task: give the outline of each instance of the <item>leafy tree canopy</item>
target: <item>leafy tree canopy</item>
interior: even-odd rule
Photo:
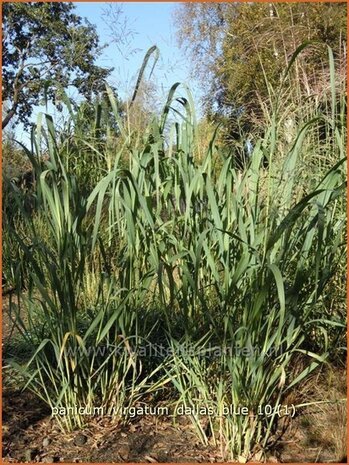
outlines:
[[[80,94],[89,100],[97,92],[104,88],[104,80],[112,70],[96,66],[95,61],[101,53],[101,48],[95,27],[74,13],[74,6],[70,3],[57,2],[37,3],[3,3],[3,100],[6,104],[7,110],[3,116],[2,127],[6,127],[10,121],[21,122],[27,126],[34,106],[39,104],[44,92],[46,80],[57,81],[63,89],[72,86],[77,88]],[[47,97],[56,103],[59,97],[59,90],[52,85],[47,87]]]
[[[176,10],[175,16],[180,44],[185,47],[191,56],[195,74],[201,78],[205,92],[205,101],[207,113],[217,119],[228,121],[232,132],[236,131],[236,120],[242,120],[245,127],[263,119],[262,110],[264,104],[270,104],[272,97],[272,89],[277,89],[287,65],[298,46],[307,41],[317,44],[304,50],[299,56],[292,76],[297,87],[309,95],[313,93],[319,93],[319,85],[328,86],[328,78],[324,68],[328,67],[328,53],[326,44],[333,49],[335,58],[345,77],[346,11],[346,3],[294,3],[288,4],[270,3],[183,3]]]

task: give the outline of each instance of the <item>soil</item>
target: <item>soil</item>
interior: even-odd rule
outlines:
[[[3,462],[59,462],[74,463],[79,462],[94,463],[147,462],[151,463],[162,462],[214,462],[219,461],[219,452],[211,447],[206,447],[199,443],[190,425],[180,425],[174,426],[171,422],[150,416],[141,418],[127,426],[116,425],[107,418],[91,421],[89,425],[82,430],[67,434],[60,431],[54,421],[50,419],[45,405],[33,399],[31,393],[4,393],[3,440]]]

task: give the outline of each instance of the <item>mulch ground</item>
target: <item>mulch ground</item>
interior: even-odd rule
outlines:
[[[198,440],[189,424],[177,424],[152,416],[141,417],[127,426],[121,426],[114,423],[108,418],[93,420],[83,430],[67,434],[62,433],[55,422],[50,417],[44,404],[32,397],[31,393],[9,392],[3,392],[3,461],[8,462],[86,462],[112,463],[129,462],[147,462],[152,463],[163,462],[215,462],[220,461],[219,452],[213,448],[203,446]]]

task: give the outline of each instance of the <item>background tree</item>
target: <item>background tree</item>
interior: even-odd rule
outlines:
[[[27,126],[34,106],[40,104],[47,80],[58,81],[63,88],[74,86],[84,98],[91,99],[94,93],[104,88],[104,79],[110,74],[111,70],[97,66],[95,62],[102,49],[94,26],[74,13],[74,6],[70,3],[54,2],[42,3],[7,3],[3,5],[3,53],[2,58],[3,70],[3,101],[7,102],[8,111],[3,115],[2,128],[6,127],[10,121],[22,122]],[[60,95],[57,87],[50,85],[47,90],[49,99],[55,104]]]
[[[236,140],[243,133],[247,133],[258,125],[262,128],[265,123],[264,114],[264,107],[270,105],[274,98],[273,94],[280,84],[282,76],[292,55],[299,45],[306,41],[312,41],[317,44],[304,50],[297,60],[291,76],[297,90],[307,97],[313,94],[319,94],[329,83],[327,45],[333,49],[335,59],[341,67],[341,76],[345,80],[346,4],[340,3],[275,4],[251,3],[182,3],[177,8],[175,16],[180,44],[185,47],[191,57],[195,74],[199,76],[204,88],[206,114],[213,119],[223,121],[227,131],[227,137]]]

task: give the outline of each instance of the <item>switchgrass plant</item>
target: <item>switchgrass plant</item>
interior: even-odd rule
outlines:
[[[42,241],[33,215],[22,213],[23,230],[11,224],[11,235],[19,246],[22,267],[26,267],[28,295],[24,298],[27,320],[17,311],[17,325],[33,347],[30,360],[15,365],[28,380],[28,386],[48,403],[52,409],[71,407],[74,413],[57,418],[65,430],[84,425],[85,418],[73,408],[102,406],[106,413],[119,412],[154,393],[158,399],[164,389],[175,389],[175,406],[183,404],[194,409],[190,416],[201,440],[220,445],[222,457],[246,461],[270,447],[285,396],[328,358],[332,343],[329,327],[343,331],[344,321],[322,311],[326,289],[343,258],[345,215],[342,198],[345,190],[345,175],[343,129],[336,116],[328,122],[335,136],[329,147],[332,163],[327,171],[316,172],[310,182],[299,186],[297,170],[308,134],[319,119],[299,121],[292,141],[283,154],[278,151],[278,113],[274,114],[263,138],[257,141],[244,169],[237,169],[234,162],[218,144],[214,133],[203,156],[195,157],[197,124],[190,92],[185,88],[185,96],[178,98],[179,84],[174,84],[161,114],[154,117],[136,146],[131,129],[124,126],[116,98],[108,85],[106,91],[120,137],[112,159],[109,146],[73,138],[80,152],[85,145],[102,160],[94,185],[82,189],[64,154],[68,146],[55,130],[52,119],[46,115],[33,132],[33,151],[27,152],[36,174],[36,204],[50,240]],[[142,356],[140,349],[147,345],[164,345],[168,352],[162,357]],[[302,369],[293,370],[299,355],[303,356]],[[231,407],[247,409],[248,414],[231,413]],[[42,147],[46,147],[50,157],[42,163]],[[17,191],[19,209],[22,203]]]
[[[22,366],[14,362],[18,370],[28,378],[28,386],[51,406],[53,412],[69,412],[57,418],[62,428],[68,429],[85,424],[84,413],[76,414],[79,409],[91,411],[96,404],[105,412],[119,416],[118,411],[138,393],[146,381],[146,375],[140,380],[142,368],[135,349],[139,341],[135,311],[130,304],[130,289],[118,286],[108,264],[102,242],[92,247],[91,223],[86,216],[86,198],[80,192],[74,177],[68,174],[60,160],[54,143],[55,137],[52,120],[47,116],[47,125],[51,135],[46,141],[51,153],[50,159],[43,165],[35,165],[37,181],[36,192],[41,219],[46,225],[46,239],[38,232],[36,216],[27,215],[22,217],[26,228],[10,230],[22,252],[21,263],[25,263],[27,295],[21,297],[27,314],[24,319],[19,305],[14,307],[17,325],[29,347],[33,347],[32,357]],[[90,290],[92,272],[94,276],[94,294],[87,305],[85,291]],[[17,279],[24,279],[20,272]]]

